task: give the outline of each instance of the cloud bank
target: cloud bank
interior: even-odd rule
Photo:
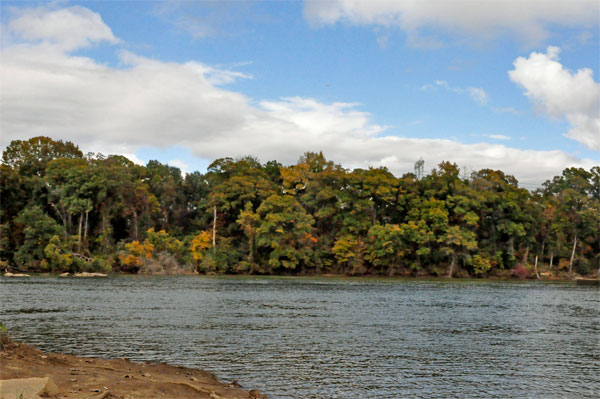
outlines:
[[[226,156],[254,155],[265,161],[273,159],[292,164],[306,151],[323,151],[327,157],[348,167],[386,166],[398,175],[412,170],[414,162],[421,156],[426,160],[426,168],[430,169],[445,159],[472,169],[489,168],[505,170],[526,184],[537,184],[559,173],[567,166],[591,167],[597,162],[577,158],[562,151],[521,150],[498,144],[464,144],[450,140],[409,138],[386,135],[386,127],[373,123],[371,115],[354,103],[325,103],[309,98],[294,97],[271,100],[256,100],[226,88],[226,84],[239,79],[252,78],[239,72],[211,67],[199,62],[174,63],[148,59],[129,52],[119,52],[123,67],[114,68],[85,57],[73,55],[71,50],[99,42],[114,43],[118,41],[99,15],[79,7],[71,7],[57,11],[30,10],[24,12],[9,24],[10,33],[19,39],[3,49],[0,55],[0,74],[3,78],[0,96],[2,147],[12,140],[41,135],[74,141],[86,151],[131,154],[141,147],[167,148],[173,146],[188,148],[197,156],[209,160]],[[61,24],[53,23],[55,15],[61,15]]]
[[[526,0],[518,1],[488,0],[484,1],[462,0],[441,1],[437,0],[367,0],[306,0],[304,10],[305,18],[314,25],[326,25],[340,22],[359,25],[370,25],[399,28],[406,32],[408,42],[417,45],[434,45],[440,43],[436,37],[424,37],[423,32],[437,29],[447,33],[481,39],[490,39],[502,34],[509,34],[531,45],[544,40],[550,35],[546,27],[554,25],[576,28],[588,28],[598,25],[597,0]]]

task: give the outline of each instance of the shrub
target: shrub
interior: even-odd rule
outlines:
[[[475,274],[479,275],[487,273],[491,268],[491,264],[490,260],[486,257],[481,255],[474,255],[472,258],[471,263],[473,267]]]
[[[511,274],[512,276],[520,279],[524,279],[531,278],[532,274],[530,270],[526,267],[523,265],[518,265],[512,270]]]
[[[589,259],[582,257],[578,257],[576,263],[575,261],[574,269],[578,274],[584,275],[589,274],[591,270],[590,266],[590,262]]]

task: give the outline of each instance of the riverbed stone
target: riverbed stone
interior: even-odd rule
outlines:
[[[46,377],[42,378],[30,378],[18,379],[0,380],[0,398],[6,398],[15,397],[25,399],[40,399],[43,397],[53,397],[59,393],[58,387],[50,377]]]

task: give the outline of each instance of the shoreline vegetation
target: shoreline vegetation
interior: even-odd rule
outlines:
[[[600,264],[600,165],[588,170],[570,167],[532,192],[519,186],[517,179],[498,170],[484,169],[467,174],[454,163],[443,162],[423,177],[409,172],[397,178],[384,167],[348,170],[316,153],[305,153],[296,164],[286,166],[272,160],[263,164],[253,157],[215,159],[205,174],[194,172],[183,175],[179,169],[153,160],[140,167],[122,156],[84,155],[74,143],[36,136],[28,140],[14,140],[3,152],[0,173],[0,271],[16,274],[43,273],[125,273],[151,275],[214,274],[319,276],[324,275],[364,276],[574,279],[579,276],[598,277]]]
[[[409,281],[459,281],[482,280],[505,281],[525,281],[574,282],[585,284],[585,281],[599,282],[600,280],[593,275],[587,277],[565,272],[539,272],[539,278],[534,274],[529,274],[525,276],[520,276],[509,270],[502,273],[497,273],[484,276],[477,276],[461,275],[450,278],[446,276],[437,276],[426,274],[419,275],[413,274],[402,275],[398,274],[390,276],[375,274],[352,275],[327,273],[319,274],[305,274],[301,275],[291,274],[258,275],[240,274],[206,273],[195,272],[176,274],[139,274],[119,272],[100,273],[96,272],[58,273],[47,272],[15,273],[7,272],[1,273],[0,277],[11,278],[27,278],[32,277],[55,278],[71,278],[75,279],[86,278],[102,278],[120,276],[159,276],[220,277],[271,277],[292,278],[345,279],[368,280],[372,279],[392,281],[396,280]]]
[[[158,397],[184,399],[191,398],[226,399],[251,399],[268,398],[255,389],[246,392],[236,381],[226,384],[218,381],[212,373],[206,371],[161,363],[138,363],[125,359],[108,359],[81,357],[66,354],[46,353],[28,345],[10,340],[5,333],[1,333],[0,341],[0,398],[23,398],[59,397],[61,398],[118,399],[149,398]]]

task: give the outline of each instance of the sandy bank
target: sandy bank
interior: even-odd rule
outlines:
[[[248,392],[241,389],[237,383],[226,384],[220,383],[210,372],[165,364],[135,363],[125,359],[109,360],[94,358],[80,358],[75,356],[42,352],[28,345],[12,342],[5,345],[0,352],[0,380],[19,379],[38,377],[50,377],[57,387],[59,392],[49,397],[60,398],[129,399],[160,398],[184,399],[188,398],[233,399],[262,398],[267,397],[254,390]],[[3,399],[13,399],[8,397]]]

